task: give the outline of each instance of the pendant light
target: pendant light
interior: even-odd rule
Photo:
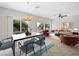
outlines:
[[[31,21],[33,17],[30,15],[26,15],[28,16],[24,16],[23,19],[26,21]],[[27,2],[27,12],[29,12],[29,2]]]

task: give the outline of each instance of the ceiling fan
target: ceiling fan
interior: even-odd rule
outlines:
[[[59,13],[58,17],[61,18],[67,17],[69,15],[66,15]]]

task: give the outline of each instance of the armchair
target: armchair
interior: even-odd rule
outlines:
[[[47,37],[48,35],[49,37],[49,30],[43,30],[43,35]]]

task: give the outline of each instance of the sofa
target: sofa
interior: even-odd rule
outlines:
[[[67,45],[72,45],[73,46],[77,44],[79,44],[79,36],[77,35],[61,35],[60,37],[61,43],[63,43]]]

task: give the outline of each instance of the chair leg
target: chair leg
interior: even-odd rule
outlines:
[[[45,45],[45,49],[47,53],[47,50],[46,43],[44,43]]]
[[[33,45],[34,56],[35,56],[35,52],[34,47]]]
[[[40,55],[42,55],[41,46],[40,47]]]
[[[42,55],[42,51],[41,48],[42,50],[41,43],[40,41],[40,55]]]
[[[27,56],[26,52],[25,55],[26,56]]]
[[[21,55],[21,49],[19,55],[20,57]]]
[[[25,56],[27,56],[27,47],[26,50]]]

